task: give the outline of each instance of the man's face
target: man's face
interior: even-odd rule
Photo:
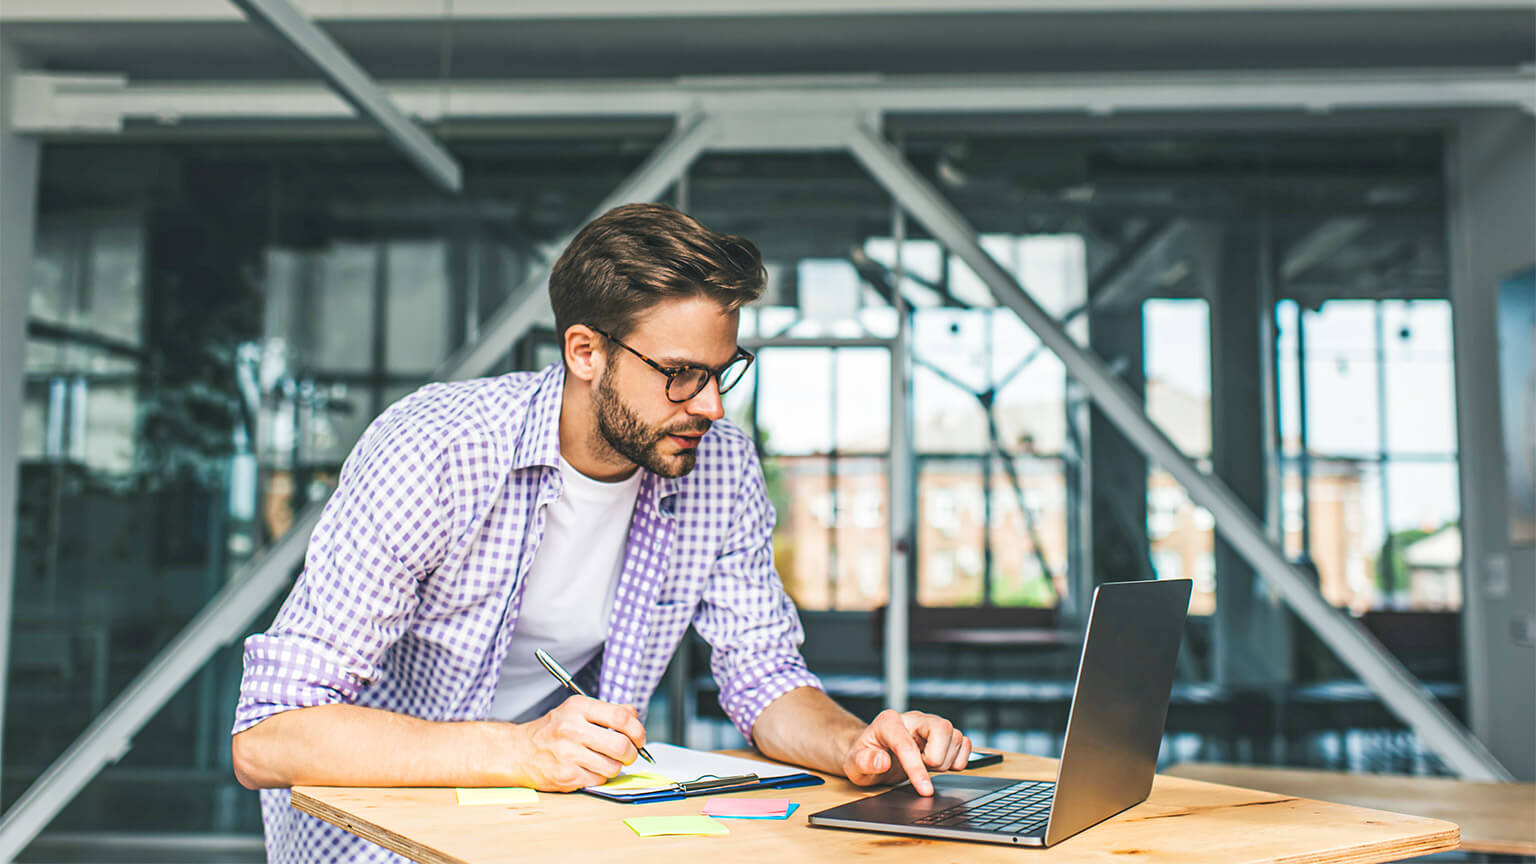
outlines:
[[[627,460],[665,477],[680,477],[694,468],[700,438],[723,413],[717,380],[712,376],[702,391],[684,403],[672,403],[667,396],[667,377],[618,345],[609,344],[604,369],[592,391],[598,441]],[[738,312],[724,312],[719,304],[705,297],[667,300],[646,311],[622,342],[664,367],[695,365],[718,369],[731,360],[737,349]]]

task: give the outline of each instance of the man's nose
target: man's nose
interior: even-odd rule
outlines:
[[[703,389],[687,402],[687,411],[691,414],[708,418],[712,422],[721,419],[724,414],[722,398],[719,389],[719,383],[717,377],[711,376]]]

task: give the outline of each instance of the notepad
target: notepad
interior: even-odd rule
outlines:
[[[701,811],[705,816],[742,817],[776,817],[785,815],[789,811],[790,802],[786,799],[736,798],[712,798],[707,801]]]
[[[820,779],[799,769],[761,761],[717,754],[661,743],[646,745],[655,760],[654,764],[638,760],[604,784],[586,787],[584,791],[614,800],[634,803],[693,794],[704,794],[722,788],[734,789],[819,784]]]
[[[729,834],[729,829],[721,823],[709,817],[700,815],[635,817],[625,819],[624,823],[639,836],[644,837],[671,835],[720,835]]]
[[[481,805],[516,805],[537,804],[539,800],[536,790],[524,787],[500,787],[498,788],[457,788],[456,792],[458,804],[462,806]]]

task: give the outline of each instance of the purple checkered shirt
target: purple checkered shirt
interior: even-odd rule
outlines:
[[[247,638],[234,733],[287,709],[350,702],[438,721],[485,720],[519,611],[523,585],[543,534],[545,505],[561,496],[557,437],[565,370],[557,363],[542,372],[430,385],[396,403],[371,424],[349,457],[308,546],[305,568],[268,631]],[[642,713],[690,622],[713,647],[711,665],[725,712],[748,739],[757,716],[771,701],[799,686],[821,687],[798,651],[804,633],[772,563],[773,515],[752,441],[729,422],[717,422],[701,440],[695,470],[675,480],[645,472],[634,511],[597,683],[599,699],[635,705]],[[288,790],[260,792],[269,859],[274,864],[307,861],[400,862],[404,858],[290,807]]]

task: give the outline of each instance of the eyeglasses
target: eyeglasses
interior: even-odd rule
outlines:
[[[754,359],[754,355],[740,347],[730,361],[718,369],[695,365],[664,366],[605,332],[595,326],[587,325],[593,330],[636,356],[668,379],[666,391],[667,398],[674,403],[683,403],[692,399],[706,387],[710,378],[714,377],[718,382],[720,394],[727,392],[739,382]]]

